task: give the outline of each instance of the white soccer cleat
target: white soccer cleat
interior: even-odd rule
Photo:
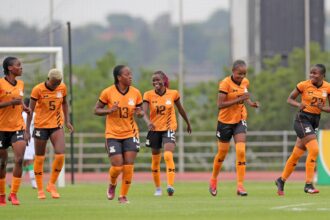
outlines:
[[[156,188],[154,195],[155,196],[162,196],[162,189],[160,188]]]

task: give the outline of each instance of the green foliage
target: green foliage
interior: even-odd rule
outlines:
[[[249,127],[253,130],[292,130],[294,116],[297,109],[294,108],[288,105],[286,101],[289,95],[295,88],[299,82],[305,80],[305,64],[304,66],[305,55],[304,50],[296,48],[289,54],[287,67],[281,66],[282,58],[278,55],[272,58],[264,60],[264,69],[259,74],[250,76],[250,89],[253,95],[252,100],[258,100],[261,104],[260,110],[256,110],[249,108],[249,119],[248,117]],[[311,64],[322,63],[326,65],[329,68],[328,62],[329,58],[329,53],[321,50],[318,44],[311,44]]]

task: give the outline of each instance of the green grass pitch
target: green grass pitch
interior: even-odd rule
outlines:
[[[244,220],[249,219],[287,219],[294,220],[313,219],[317,220],[322,219],[330,220],[330,186],[318,186],[321,193],[316,195],[308,195],[303,192],[303,183],[292,182],[288,182],[285,189],[286,195],[282,197],[277,196],[275,186],[273,182],[246,182],[246,188],[249,194],[248,197],[237,197],[234,182],[220,182],[218,189],[218,195],[215,197],[210,196],[207,183],[181,182],[175,185],[175,195],[172,197],[167,197],[164,186],[163,196],[154,198],[153,194],[154,186],[150,183],[134,183],[131,188],[129,195],[130,204],[118,204],[118,200],[108,201],[105,195],[107,184],[78,184],[74,186],[68,185],[67,187],[59,189],[62,197],[59,200],[51,199],[47,192],[47,199],[40,201],[36,198],[36,191],[26,185],[22,186],[18,196],[22,204],[17,207],[13,206],[9,203],[5,206],[0,208],[0,220],[34,220],[38,219],[53,220],[100,220],[105,219],[110,220],[119,220],[130,219],[135,220],[142,219],[165,220],[184,219],[190,220],[197,219],[240,219]],[[117,188],[117,196],[120,189]]]

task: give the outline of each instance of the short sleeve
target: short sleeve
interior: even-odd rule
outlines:
[[[304,91],[305,87],[305,83],[303,82],[301,82],[297,84],[296,89],[301,93]]]
[[[137,97],[136,102],[136,106],[141,106],[143,102],[142,97],[142,96],[139,90],[137,90]]]
[[[40,97],[39,86],[35,86],[32,90],[30,98],[34,100],[38,100]]]
[[[64,92],[63,97],[66,97],[67,95],[67,88],[65,84],[63,84],[64,86]]]
[[[176,89],[174,95],[174,100],[175,102],[179,100],[180,99],[180,95],[178,91]]]
[[[104,89],[101,93],[99,97],[99,101],[103,103],[104,105],[108,104],[110,100],[109,99],[108,94],[108,90],[106,89]]]
[[[224,80],[220,82],[219,85],[219,93],[221,93],[228,94],[229,90],[229,84]]]
[[[150,103],[150,99],[149,95],[150,93],[149,92],[145,92],[143,96],[143,102],[145,102]]]

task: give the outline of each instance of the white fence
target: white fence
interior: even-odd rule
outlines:
[[[294,145],[296,137],[294,131],[249,131],[247,139],[247,170],[281,170],[283,167]],[[100,172],[107,171],[109,167],[109,161],[105,149],[105,145],[104,134],[100,133],[75,133],[74,138],[74,166],[76,172]],[[183,162],[183,167],[177,169],[180,171],[211,171],[213,163],[213,158],[217,151],[217,140],[215,136],[215,132],[195,132],[191,135],[185,134]],[[146,171],[150,170],[151,153],[149,148],[146,148],[144,144],[146,133],[141,133],[141,150],[136,161],[135,166],[136,170]],[[232,141],[230,151],[224,163],[224,170],[235,170],[235,148]],[[70,153],[69,139],[67,139],[66,170],[70,170]],[[49,170],[51,158],[53,153],[52,148],[48,146],[47,156],[48,160],[45,164],[45,169]],[[12,153],[10,153],[8,166],[10,171],[12,167]],[[304,161],[303,157],[297,167],[297,169],[303,167]],[[175,160],[178,164],[178,146],[175,155]]]

